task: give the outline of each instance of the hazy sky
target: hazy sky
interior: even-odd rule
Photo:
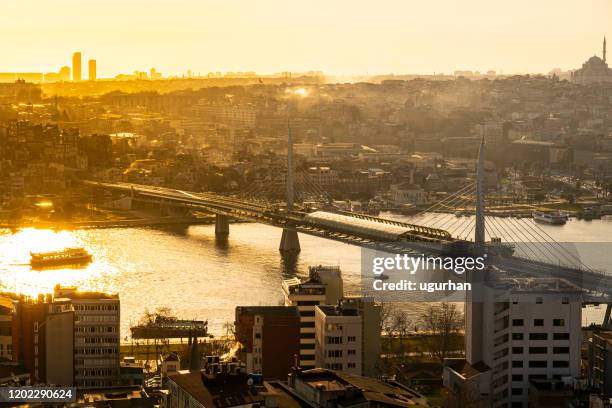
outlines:
[[[307,1],[281,0],[119,0],[65,0],[15,1],[3,0],[0,4],[0,32],[2,40],[0,71],[56,71],[63,65],[69,65],[73,51],[82,50],[84,62],[90,58],[98,59],[98,76],[111,76],[154,67],[164,74],[180,74],[190,69],[195,72],[252,70],[263,73],[316,70],[332,74],[415,73],[451,72],[457,69],[486,70],[492,69],[506,73],[525,72],[547,72],[556,66],[564,69],[577,68],[590,56],[600,54],[603,34],[609,34],[612,59],[612,3],[608,0],[380,0],[313,0]]]

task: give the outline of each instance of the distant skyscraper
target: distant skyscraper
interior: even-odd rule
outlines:
[[[97,69],[96,60],[94,59],[90,59],[88,63],[88,77],[90,81],[95,81],[97,78]]]
[[[81,81],[82,79],[81,58],[81,52],[76,52],[73,54],[72,61],[73,81]]]

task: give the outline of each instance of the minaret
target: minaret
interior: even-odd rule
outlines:
[[[606,61],[606,38],[604,35],[603,44],[603,60],[605,64]]]

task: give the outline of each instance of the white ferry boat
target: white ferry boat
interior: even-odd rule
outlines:
[[[550,224],[557,225],[562,225],[566,223],[568,219],[567,215],[560,212],[552,212],[534,211],[533,216],[534,220]]]
[[[92,257],[84,248],[68,248],[58,251],[35,253],[30,253],[30,266],[40,268],[40,267],[61,265],[72,264],[72,265],[86,263],[90,261]]]

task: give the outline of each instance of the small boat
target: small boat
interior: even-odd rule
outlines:
[[[557,225],[562,225],[566,223],[568,219],[567,215],[560,212],[552,212],[534,211],[532,215],[533,215],[534,220],[550,224]]]
[[[84,248],[68,248],[58,251],[35,253],[30,252],[30,265],[33,267],[41,267],[63,265],[70,265],[87,263],[92,260],[92,255],[87,252]]]

